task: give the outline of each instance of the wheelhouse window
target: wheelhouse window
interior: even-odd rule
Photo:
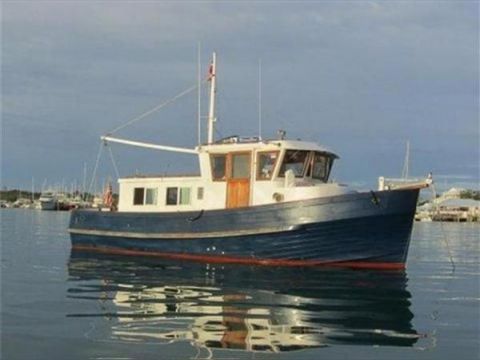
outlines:
[[[257,155],[257,180],[269,180],[272,178],[275,167],[278,157],[278,151],[274,151],[272,152],[259,152]]]
[[[148,188],[146,189],[145,204],[148,205],[157,205],[157,202],[158,192],[157,188]]]
[[[134,192],[133,205],[143,205],[144,203],[144,198],[145,188],[134,188]]]
[[[305,170],[310,152],[305,150],[286,150],[284,158],[280,169],[279,176],[284,177],[287,170],[292,170],[296,178],[297,177],[304,177]]]
[[[313,156],[313,161],[312,178],[320,180],[327,183],[333,162],[332,157],[320,152],[315,152]]]
[[[283,159],[279,174],[279,176],[285,176],[285,172],[289,170],[293,171],[296,177],[305,177],[323,181],[327,183],[333,163],[336,156],[333,154],[322,152],[318,152],[302,150],[287,150]]]
[[[223,181],[225,180],[226,172],[226,155],[224,154],[214,154],[216,155],[211,155],[211,167],[213,180],[218,181]]]

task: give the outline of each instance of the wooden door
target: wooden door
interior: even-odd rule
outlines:
[[[226,207],[229,208],[244,207],[249,205],[250,193],[251,156],[251,152],[244,152],[240,153],[233,153],[228,155],[227,187],[227,202]]]

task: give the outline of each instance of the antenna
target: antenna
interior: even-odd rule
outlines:
[[[262,131],[262,78],[261,67],[262,63],[260,57],[259,61],[258,80],[258,136],[260,141],[263,138],[261,137]]]
[[[407,140],[406,145],[406,151],[403,169],[402,172],[402,177],[403,179],[407,179],[409,174],[409,166],[410,148],[410,142],[411,141]]]
[[[86,190],[87,173],[87,166],[86,162],[84,162],[83,173],[83,183],[82,187],[83,193],[82,200],[86,200],[86,196],[87,188]]]
[[[201,44],[202,43],[198,42],[197,51],[197,85],[198,89],[197,96],[197,130],[198,134],[197,135],[198,145],[202,144],[201,143]]]

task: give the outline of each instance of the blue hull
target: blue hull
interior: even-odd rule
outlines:
[[[376,268],[403,268],[406,261],[413,220],[419,189],[409,190],[351,194],[312,200],[237,209],[186,213],[142,213],[104,212],[77,210],[72,212],[70,228],[73,249],[128,255],[142,255],[211,262],[244,263],[271,265],[337,265]]]

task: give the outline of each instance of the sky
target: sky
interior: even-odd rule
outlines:
[[[259,64],[261,60],[261,96],[262,138],[275,138],[278,129],[286,130],[287,138],[314,141],[329,147],[340,155],[332,174],[334,180],[360,187],[375,187],[378,176],[399,177],[402,171],[407,140],[410,144],[410,175],[422,177],[432,171],[439,186],[479,188],[479,1],[449,1],[190,1],[1,1],[1,179],[2,187],[30,189],[34,180],[35,187],[82,184],[85,170],[90,184],[102,135],[195,84],[197,77],[197,52],[200,45],[202,76],[206,75],[211,52],[216,51],[218,64],[217,137],[258,135],[259,83]],[[119,131],[116,136],[134,140],[194,148],[197,144],[197,94],[193,92],[141,121]],[[121,177],[134,173],[182,173],[197,169],[196,159],[191,156],[128,147],[116,144],[110,147]],[[116,177],[109,152],[102,150],[95,183]],[[202,88],[202,115],[207,115],[207,89]],[[206,137],[204,123],[202,137]]]

